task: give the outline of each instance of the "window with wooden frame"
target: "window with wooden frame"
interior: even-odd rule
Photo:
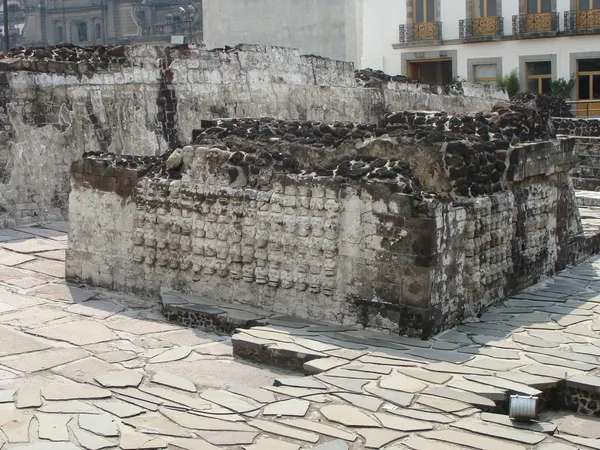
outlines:
[[[526,63],[527,83],[527,92],[545,94],[550,92],[550,82],[552,78],[552,61],[540,61],[538,62],[530,62]]]
[[[435,22],[435,0],[413,0],[413,19],[414,23],[422,23]]]
[[[552,13],[552,0],[527,0],[527,14],[533,14]]]
[[[474,82],[477,83],[487,85],[497,85],[497,64],[478,64],[474,66]]]
[[[578,10],[583,11],[598,9],[600,9],[600,0],[578,0]]]
[[[498,12],[498,0],[473,0],[473,18],[479,18],[496,17]]]
[[[589,100],[600,99],[600,59],[583,59],[577,61],[578,73],[577,72],[578,88],[578,100]]]

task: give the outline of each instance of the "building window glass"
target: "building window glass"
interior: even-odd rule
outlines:
[[[57,26],[57,42],[60,43],[64,41],[64,37],[63,28],[62,26]]]
[[[578,8],[579,10],[583,10],[600,9],[600,0],[579,0],[578,3]]]
[[[77,26],[77,31],[78,41],[81,42],[87,42],[88,40],[88,32],[87,23],[78,23]]]
[[[474,65],[474,82],[486,85],[497,85],[497,68],[496,64],[482,64],[480,65]]]
[[[415,23],[435,22],[435,0],[413,0],[413,17]]]
[[[586,59],[578,61],[578,100],[591,100],[600,99],[600,59]]]
[[[527,14],[533,14],[548,13],[552,12],[552,0],[527,0]]]
[[[473,18],[497,17],[497,0],[474,0],[473,5],[474,10],[473,11]]]
[[[552,63],[549,61],[544,61],[540,62],[532,62],[526,63],[527,77],[527,91],[529,92],[545,94],[550,92],[550,83],[552,76]]]
[[[100,24],[96,24],[95,27],[95,38],[96,40],[100,40],[101,38],[101,26]]]

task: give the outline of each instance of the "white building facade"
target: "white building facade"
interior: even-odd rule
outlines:
[[[574,78],[578,81],[572,94],[573,100],[589,101],[600,98],[600,0],[363,0],[363,42],[361,68],[379,69],[391,74],[399,73],[425,83],[445,84],[457,77],[473,82],[495,84],[498,75],[508,74],[515,69],[518,71],[521,91],[549,92],[549,79]]]

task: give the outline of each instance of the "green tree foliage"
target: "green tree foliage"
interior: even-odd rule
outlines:
[[[560,79],[550,81],[551,96],[561,99],[565,100],[571,98],[571,93],[577,83],[574,77],[571,77],[568,81],[564,78],[558,78]]]
[[[518,73],[517,69],[513,69],[509,74],[503,76],[499,74],[497,81],[498,86],[505,89],[511,98],[517,94],[520,90],[520,86]]]

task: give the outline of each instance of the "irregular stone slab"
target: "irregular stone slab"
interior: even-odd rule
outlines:
[[[526,364],[522,362],[515,362],[502,360],[498,360],[489,358],[477,358],[465,364],[470,367],[493,371],[510,371],[522,366]]]
[[[384,427],[390,429],[407,432],[420,431],[424,431],[434,429],[430,422],[416,420],[391,414],[381,413],[375,413],[375,415]]]
[[[147,413],[147,414],[125,419],[123,419],[123,423],[133,427],[139,432],[151,434],[157,434],[176,437],[193,437],[188,431],[169,420],[159,413]]]
[[[408,439],[403,441],[402,444],[407,447],[414,450],[430,450],[435,448],[437,450],[459,450],[459,447],[454,446],[445,444],[440,442],[422,438],[417,436],[412,436]]]
[[[50,383],[42,388],[42,394],[45,399],[54,401],[59,400],[92,399],[99,399],[111,397],[112,393],[108,390],[88,385],[73,383]]]
[[[138,356],[136,353],[129,351],[116,350],[116,351],[105,352],[96,354],[95,356],[100,359],[109,363],[115,363],[129,361],[134,359]]]
[[[340,368],[344,370],[362,372],[373,374],[382,375],[390,375],[392,371],[393,367],[388,365],[376,364],[371,364],[354,361]]]
[[[321,373],[336,367],[342,366],[348,363],[348,361],[343,359],[332,357],[325,358],[320,358],[305,362],[303,366],[304,371],[309,374],[316,374]]]
[[[91,405],[78,400],[69,400],[65,401],[60,401],[48,402],[38,409],[38,411],[48,413],[77,414],[99,414],[100,412],[98,409]]]
[[[333,441],[318,445],[313,447],[312,450],[348,450],[348,446],[344,441],[338,440],[334,440],[336,441]]]
[[[148,363],[155,364],[163,363],[180,360],[185,358],[189,356],[193,349],[188,347],[175,347],[174,349],[167,350],[156,356],[150,359],[149,359]]]
[[[558,434],[554,436],[566,440],[570,442],[578,445],[582,445],[587,447],[595,449],[600,450],[600,439],[593,439],[580,437],[576,436],[572,436],[567,434]]]
[[[64,262],[66,259],[66,251],[64,250],[53,250],[55,251],[51,251],[40,253],[36,253],[35,256],[47,259]]]
[[[537,450],[579,450],[579,448],[564,444],[560,443],[552,442],[544,442],[537,447]]]
[[[301,388],[285,387],[265,386],[261,388],[268,391],[269,391],[289,397],[308,399],[312,402],[318,403],[322,403],[326,401],[327,397],[321,393],[323,391],[310,390]]]
[[[320,412],[331,422],[341,423],[343,425],[353,427],[380,427],[380,425],[377,421],[370,417],[360,410],[352,406],[342,405],[329,405],[321,408]]]
[[[488,356],[492,358],[514,360],[520,359],[520,355],[518,351],[514,350],[506,349],[493,348],[479,347],[462,347],[457,350],[460,353],[466,353],[475,355],[479,355]]]
[[[228,446],[239,445],[252,444],[259,433],[257,432],[241,432],[237,431],[224,433],[223,432],[207,431],[197,431],[195,434],[212,444],[220,446]]]
[[[20,227],[16,227],[15,229],[24,233],[30,234],[36,236],[62,241],[67,239],[68,228],[68,224],[66,225],[67,229],[64,229],[66,222],[57,222],[56,225],[50,225],[50,227],[46,227],[42,228],[37,226]],[[62,227],[62,229],[50,228],[51,226],[58,227]]]
[[[80,346],[86,345],[118,339],[118,336],[101,323],[90,320],[79,321],[29,330],[27,332],[32,334],[50,339],[68,342],[75,345]]]
[[[156,438],[150,435],[139,433],[125,429],[123,428],[119,442],[119,447],[123,450],[142,450],[140,449],[148,450],[168,448],[167,442],[159,438]]]
[[[448,351],[428,349],[413,349],[408,352],[409,354],[423,358],[426,360],[447,362],[454,363],[464,363],[474,358],[473,356],[459,353],[455,351]]]
[[[564,332],[570,334],[589,337],[594,338],[598,338],[600,335],[589,327],[589,323],[581,323],[576,325],[568,327]]]
[[[337,350],[333,350],[326,352],[329,355],[342,359],[350,360],[354,360],[368,354],[368,351],[365,352],[366,346],[356,345],[361,348],[356,349],[348,348],[341,348]]]
[[[466,375],[465,379],[478,383],[496,387],[507,391],[519,393],[527,395],[537,396],[543,394],[540,390],[532,388],[524,384],[513,382],[492,376],[488,376]]]
[[[378,410],[380,406],[385,402],[380,399],[375,397],[352,393],[344,393],[338,392],[333,394],[334,395],[346,401],[355,406],[360,408],[369,410],[374,412]]]
[[[256,410],[257,406],[234,396],[223,390],[218,390],[210,389],[202,392],[200,395],[203,399],[219,405],[238,413],[244,413]]]
[[[96,375],[119,370],[119,367],[107,363],[94,357],[88,357],[61,367],[52,369],[52,372],[79,383],[84,383],[95,384],[94,378]]]
[[[413,394],[406,393],[375,387],[377,386],[366,386],[365,391],[397,406],[406,407],[410,405],[414,396]]]
[[[2,336],[2,345],[0,348],[0,357],[38,351],[50,348],[50,346],[23,333],[18,332],[4,326],[0,326],[0,336]]]
[[[117,317],[105,322],[105,325],[109,328],[113,330],[121,331],[136,335],[143,335],[168,331],[179,330],[177,326],[168,323],[155,321],[138,319],[127,317]]]
[[[482,396],[469,392],[461,391],[445,387],[437,387],[435,388],[431,388],[423,392],[429,395],[440,397],[456,401],[473,405],[473,406],[495,408],[495,402]]]
[[[114,447],[115,445],[113,442],[105,438],[74,427],[73,432],[77,440],[81,446],[88,450],[100,450],[106,448]]]
[[[460,344],[471,345],[472,343],[471,339],[464,333],[454,330],[448,330],[437,335],[434,339],[437,340],[445,341]]]
[[[290,443],[279,440],[268,438],[263,438],[258,440],[255,444],[241,447],[245,450],[300,450],[300,445]]]
[[[426,384],[414,378],[412,378],[402,374],[398,374],[387,377],[381,378],[379,384],[381,388],[390,389],[405,392],[412,393],[416,393],[424,390],[427,386]]]
[[[380,375],[373,373],[362,372],[356,371],[347,370],[343,367],[336,368],[329,371],[325,374],[329,377],[352,379],[369,380],[371,381],[380,379]]]
[[[574,316],[562,316],[558,315],[556,316],[552,316],[552,319],[556,321],[557,324],[563,327],[569,327],[569,326],[583,322],[589,321],[590,317],[572,315]]]
[[[567,386],[570,387],[582,389],[593,392],[600,392],[600,377],[595,376],[581,375],[575,375],[567,380]]]
[[[36,408],[42,406],[41,391],[39,387],[31,386],[24,386],[19,388],[16,398],[16,407],[21,409],[22,408]]]
[[[356,430],[365,440],[365,448],[380,449],[386,445],[408,436],[408,433],[385,429],[377,429],[364,428]]]
[[[16,392],[15,390],[0,390],[0,404],[9,403],[13,403],[14,401],[15,396]]]
[[[273,385],[276,386],[285,386],[302,388],[309,389],[327,389],[327,386],[322,383],[316,379],[311,377],[291,377],[287,378],[275,378]]]
[[[272,393],[262,389],[256,388],[232,387],[227,390],[233,393],[239,395],[249,398],[257,402],[262,403],[271,403],[276,401],[276,397]]]
[[[124,308],[112,302],[104,300],[89,300],[82,304],[80,303],[74,304],[65,309],[68,312],[98,319],[105,319],[124,310]]]
[[[86,290],[71,286],[60,284],[49,284],[29,291],[28,294],[36,297],[39,297],[54,301],[70,303],[82,303],[97,295],[97,292]]]
[[[514,441],[528,445],[535,445],[546,439],[546,434],[538,433],[531,431],[524,431],[488,423],[471,421],[469,422],[455,422],[452,426],[457,428],[492,437]]]
[[[372,365],[380,365],[387,366],[391,368],[396,367],[414,367],[417,365],[414,361],[410,361],[393,358],[385,358],[377,356],[371,355],[366,355],[359,358],[359,362]]]
[[[285,416],[304,417],[306,414],[310,405],[310,402],[306,400],[294,399],[290,399],[268,404],[263,410],[263,416]]]
[[[356,440],[357,436],[356,434],[330,426],[319,423],[321,422],[302,419],[280,419],[277,421],[285,425],[286,425],[327,436],[353,442]]]
[[[30,255],[17,253],[1,249],[0,248],[0,265],[5,266],[9,266],[9,267],[18,265],[35,259],[35,257]]]
[[[114,371],[95,376],[95,379],[100,385],[106,388],[114,388],[137,387],[141,382],[143,378],[143,374],[130,370],[128,371]]]
[[[431,439],[438,440],[459,445],[461,448],[466,447],[471,447],[480,450],[525,450],[525,447],[505,441],[490,438],[479,435],[468,433],[462,431],[448,430],[436,430],[422,433],[422,437]]]
[[[598,363],[597,357],[591,355],[583,354],[552,349],[524,347],[524,350],[528,352],[528,354],[532,353],[536,354],[540,354],[552,357],[557,358],[585,363],[594,365]]]
[[[346,391],[358,393],[362,393],[362,389],[368,382],[368,380],[358,379],[352,379],[335,377],[331,377],[324,374],[315,375],[315,377],[324,382],[339,388]]]
[[[81,450],[78,446],[69,442],[45,442],[42,441],[21,446],[12,447],[13,450]]]
[[[107,414],[98,414],[94,415],[84,414],[80,414],[78,420],[79,427],[100,436],[111,437],[119,436],[119,430],[111,415]]]
[[[503,379],[520,384],[529,386],[534,389],[543,390],[549,388],[556,387],[558,383],[557,379],[546,377],[534,375],[528,373],[515,371],[513,372],[501,372],[497,374],[498,378]]]
[[[184,412],[173,409],[161,407],[160,412],[175,423],[183,427],[195,430],[228,432],[235,431],[248,432],[246,431],[256,431],[244,422],[238,422],[221,419],[221,416],[209,417]]]
[[[20,411],[14,411],[0,409],[0,430],[7,438],[9,443],[24,443],[29,442],[29,427],[33,416],[27,415]]]
[[[479,344],[495,348],[512,349],[519,350],[520,348],[518,345],[511,341],[499,339],[497,337],[487,336],[483,333],[486,331],[482,330],[482,334],[472,335],[471,337],[473,341]]]
[[[36,413],[36,417],[38,421],[38,434],[40,438],[56,442],[63,441],[69,441],[69,436],[67,428],[67,423],[73,418],[69,415]]]
[[[6,279],[3,281],[7,284],[18,287],[22,289],[29,289],[33,287],[42,285],[47,283],[47,281],[36,277],[22,276],[22,277],[11,279]]]
[[[203,440],[195,438],[180,438],[176,439],[170,439],[169,444],[172,447],[176,449],[193,450],[218,450],[218,447],[214,446],[211,444]]]
[[[543,433],[551,435],[556,431],[558,425],[546,422],[531,422],[531,423],[515,421],[509,418],[508,416],[501,414],[485,413],[486,412],[480,414],[483,421],[505,426]]]
[[[116,399],[133,405],[144,409],[145,410],[153,411],[157,411],[159,403],[155,403],[129,396],[130,397],[123,395],[115,394],[114,396]]]
[[[133,417],[146,412],[146,410],[142,408],[136,406],[125,402],[115,401],[105,401],[93,403],[96,407],[112,414],[120,418],[126,418]]]
[[[165,372],[157,372],[151,379],[152,382],[177,389],[183,390],[189,392],[196,392],[196,388],[194,384],[190,381],[182,377]]]
[[[459,378],[446,385],[451,388],[466,391],[480,395],[493,401],[502,401],[506,399],[508,395],[506,389],[500,389],[496,387],[466,380],[461,378]]]
[[[431,372],[427,370],[408,368],[398,368],[397,371],[412,378],[424,381],[429,384],[444,384],[452,378],[453,376],[438,372]]]
[[[533,375],[552,378],[561,380],[567,378],[567,371],[561,368],[551,367],[539,365],[528,365],[520,369],[522,371]]]
[[[570,346],[573,352],[587,355],[591,355],[596,357],[600,356],[600,348],[587,344],[571,344]]]
[[[417,399],[417,403],[448,413],[454,413],[465,410],[471,408],[471,405],[461,402],[444,398],[425,395],[420,394]]]
[[[57,250],[62,250],[66,249],[66,243],[54,241],[46,239],[36,238],[30,238],[26,239],[19,239],[10,241],[3,244],[3,248],[10,251],[15,252],[29,254],[33,253]]]
[[[26,328],[35,327],[42,325],[46,322],[57,320],[68,316],[68,313],[58,309],[44,306],[36,306],[38,307],[28,308],[26,316],[20,311],[16,311],[6,314],[0,315],[0,322],[6,323],[12,326],[18,326]],[[26,336],[30,339],[33,339],[29,336]]]
[[[571,413],[563,414],[559,417],[554,417],[552,420],[553,424],[557,425],[559,433],[564,433],[590,439],[600,439],[600,419],[587,416],[582,416]]]
[[[528,357],[542,364],[563,367],[585,371],[590,371],[596,368],[596,366],[586,363],[575,361],[571,361],[560,358],[556,358],[548,356],[538,354],[534,354],[530,353]]]
[[[436,363],[428,364],[425,368],[429,371],[444,373],[468,375],[488,375],[489,373],[483,370],[475,368],[463,366],[457,364],[442,362],[440,363]],[[406,373],[405,370],[401,372]]]
[[[416,409],[401,408],[391,409],[386,409],[387,411],[393,414],[414,419],[428,422],[432,422],[446,424],[450,423],[455,420],[443,414],[439,413],[424,411]]]
[[[65,278],[65,263],[61,261],[56,261],[45,259],[39,258],[24,263],[19,266],[19,268],[36,272],[53,277],[58,278]]]
[[[143,396],[139,397],[142,392],[157,397],[168,400],[169,401],[162,401],[158,403],[167,406],[173,405],[173,403],[186,406],[189,408],[197,410],[203,410],[211,408],[209,404],[195,397],[191,397],[165,388],[156,387],[140,386],[139,391],[134,394],[143,400],[149,401]],[[129,390],[128,393],[132,393],[132,390]]]
[[[288,438],[295,439],[312,443],[317,443],[320,437],[316,434],[293,428],[277,423],[260,420],[250,420],[249,425],[259,429],[265,432]]]

